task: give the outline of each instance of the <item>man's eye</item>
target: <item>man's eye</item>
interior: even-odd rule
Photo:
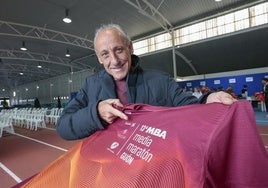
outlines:
[[[123,48],[117,48],[116,51],[117,53],[121,53],[123,50]]]
[[[102,59],[103,57],[104,59],[109,57],[109,54],[107,53],[102,53],[101,55]]]

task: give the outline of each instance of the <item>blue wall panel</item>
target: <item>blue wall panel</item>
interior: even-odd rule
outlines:
[[[241,92],[243,85],[247,85],[248,87],[248,95],[250,96],[254,95],[255,92],[259,92],[262,91],[263,86],[261,82],[262,78],[267,77],[268,77],[268,73],[260,73],[258,74],[254,74],[234,76],[210,78],[195,80],[178,82],[179,86],[181,87],[186,86],[188,91],[189,91],[191,87],[192,89],[197,86],[202,88],[202,82],[206,81],[205,82],[205,85],[209,88],[215,88],[217,89],[222,86],[225,91],[229,85],[233,86],[234,93],[238,95],[242,93]]]

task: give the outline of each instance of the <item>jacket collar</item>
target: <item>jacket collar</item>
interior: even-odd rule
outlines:
[[[133,54],[131,57],[131,61],[132,61],[130,73],[135,73],[142,72],[143,71],[141,67],[140,66],[140,58],[137,56]]]

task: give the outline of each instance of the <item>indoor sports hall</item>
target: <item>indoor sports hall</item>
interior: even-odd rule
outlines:
[[[268,0],[128,0],[116,1],[100,0],[96,1],[78,0],[10,0],[0,2],[0,188],[21,187],[192,187],[255,187],[268,187],[268,124]],[[112,49],[110,43],[98,43],[97,29],[106,24],[119,25],[126,33],[126,46]],[[135,85],[130,80],[134,65],[133,55],[139,58],[137,65],[144,75],[148,71],[160,73],[171,78],[169,83],[176,83],[176,90],[169,84],[167,92],[162,85],[163,79],[150,77],[146,83],[155,90],[144,89],[145,93],[154,98],[147,102],[147,95],[143,96],[140,91],[142,81],[135,77]],[[75,107],[80,115],[85,101],[89,111],[85,118],[92,118],[98,127],[86,133],[82,126],[68,126],[68,132],[80,131],[81,135],[74,137],[58,127],[87,123],[83,119],[72,115],[70,119],[61,118],[72,113]],[[130,67],[123,80],[128,86],[120,85],[109,67],[112,62],[123,62],[120,55],[126,51],[130,54]],[[122,101],[125,96],[127,101],[121,106],[111,101],[110,107],[126,114],[129,119],[125,119],[118,115],[109,122],[99,109],[103,101],[116,98]],[[193,104],[207,102],[208,97],[216,93],[227,93],[235,102],[229,105],[220,98],[210,104]],[[176,98],[179,94],[192,101],[175,105],[163,104],[171,98]],[[96,77],[101,71],[114,78],[113,82],[103,81],[101,76],[93,83],[91,79]],[[115,134],[118,139],[127,141],[120,150],[121,142],[113,141]],[[106,54],[97,50],[102,44],[106,49]],[[103,96],[102,92],[115,92],[116,95]],[[91,162],[81,162],[86,155]],[[150,121],[159,124],[156,128],[150,125]],[[91,88],[85,90],[86,84],[92,84]],[[165,140],[168,146],[158,140]],[[174,91],[177,95],[169,98]],[[134,95],[138,100],[130,100]],[[100,151],[105,144],[105,152]],[[114,91],[109,90],[111,83]],[[107,139],[101,141],[101,135]],[[121,124],[129,127],[124,129]],[[175,110],[178,115],[172,115]],[[114,54],[109,57],[108,52]]]

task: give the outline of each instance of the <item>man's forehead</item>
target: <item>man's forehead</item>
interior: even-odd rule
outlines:
[[[118,37],[105,37],[101,39],[96,43],[96,47],[97,47],[99,51],[111,49],[125,47],[125,43],[123,39]]]
[[[116,45],[110,44],[112,45],[100,47],[98,51],[100,52],[98,53],[105,52],[111,50],[113,50],[121,48],[125,48],[126,47],[122,44],[123,45]]]

